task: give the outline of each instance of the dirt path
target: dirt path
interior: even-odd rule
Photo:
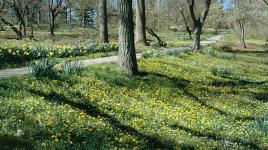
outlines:
[[[29,73],[29,68],[27,67],[21,67],[23,68],[18,68],[10,69],[0,70],[0,78],[12,77],[17,76],[24,75]],[[109,57],[105,57],[101,58],[93,59],[84,60],[80,61],[83,66],[85,67],[91,65],[97,64],[110,62],[114,62],[118,60],[118,56],[113,56]],[[205,41],[203,41],[202,40],[201,45],[208,45],[217,43],[225,34],[226,33],[221,33],[218,35],[216,35],[209,38]],[[177,48],[173,48],[169,49],[163,51],[163,53],[166,53],[172,51],[181,51],[189,49],[191,47],[181,47]],[[141,54],[140,53],[136,55],[138,59],[141,58]]]

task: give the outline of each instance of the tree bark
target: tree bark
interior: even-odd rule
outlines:
[[[263,0],[263,1],[268,7],[268,0]]]
[[[56,19],[54,12],[50,12],[50,17],[49,15],[50,19],[50,34],[51,36],[55,36],[54,29],[55,31],[55,17]]]
[[[194,31],[194,36],[195,34],[194,40],[195,38],[194,43],[195,41],[194,46],[194,50],[199,51],[201,47],[200,42],[201,44],[201,37],[200,39],[201,35],[203,26],[209,11],[211,3],[211,0],[204,0],[204,4],[205,8],[202,14],[202,16],[197,18],[195,12],[194,8],[195,4],[195,0],[187,0],[187,1],[189,8],[190,14],[193,22],[194,28],[193,27]]]
[[[135,47],[134,36],[134,28],[133,15],[132,4],[132,0],[119,0],[119,64],[120,66],[127,74],[132,75],[138,75],[138,68],[137,64]]]
[[[134,42],[139,43],[141,43],[145,45],[149,45],[146,39],[146,24],[145,7],[145,0],[136,0],[136,36],[135,40],[137,40]]]
[[[202,24],[199,23],[198,26],[197,24],[194,30],[195,37],[194,41],[195,39],[194,46],[194,50],[200,50],[201,48],[201,38],[202,28]]]
[[[15,25],[9,22],[3,18],[0,20],[5,24],[9,26],[16,34],[18,39],[22,39],[23,37],[23,35],[20,30],[19,30],[14,26]]]
[[[246,47],[245,36],[245,32],[244,25],[239,19],[238,22],[240,30],[240,40],[241,46],[244,48],[248,48]]]
[[[182,10],[180,11],[183,18],[183,19],[185,26],[186,30],[188,33],[190,39],[192,40],[193,38],[192,37],[192,33],[189,26],[185,16],[184,13],[184,11]]]
[[[99,13],[98,11],[99,15],[98,17],[99,29],[99,42],[104,43],[109,43],[108,25],[108,21],[107,6],[107,0],[99,0]]]

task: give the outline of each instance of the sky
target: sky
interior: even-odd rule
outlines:
[[[230,0],[224,0],[224,8],[226,9],[230,7]]]

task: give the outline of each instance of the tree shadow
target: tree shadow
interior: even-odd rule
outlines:
[[[74,108],[77,108],[84,111],[89,115],[96,118],[101,117],[107,120],[111,125],[119,130],[123,131],[132,135],[140,138],[144,140],[146,143],[145,147],[149,149],[176,149],[177,147],[181,147],[185,149],[193,149],[193,147],[189,145],[183,144],[179,145],[174,141],[169,139],[165,139],[162,137],[147,135],[144,133],[140,132],[136,129],[130,126],[126,125],[122,123],[116,118],[105,113],[101,111],[98,107],[88,103],[86,104],[75,102],[69,99],[62,94],[61,94],[54,92],[47,94],[41,91],[34,90],[30,90],[30,93],[43,97],[48,101],[56,102],[60,104],[65,104],[69,105]],[[80,98],[81,97],[85,97],[83,95],[79,93]]]
[[[229,139],[218,135],[214,133],[203,133],[187,127],[179,125],[180,124],[173,124],[171,127],[171,128],[176,129],[184,130],[186,132],[191,133],[191,135],[199,137],[204,137],[217,141],[224,141],[222,142],[226,141],[230,142],[234,144],[240,144],[246,146],[247,146],[251,149],[261,149],[256,143],[247,141],[240,139]]]
[[[258,93],[254,93],[254,97],[258,100],[262,102],[267,103],[268,101],[268,92],[262,92]]]
[[[33,144],[29,141],[24,139],[13,136],[5,135],[0,135],[0,149],[4,150],[17,149],[29,149],[29,150],[34,148]]]
[[[235,78],[228,76],[221,76],[222,78],[230,80],[228,81],[214,81],[212,84],[212,86],[218,87],[229,86],[241,86],[254,85],[259,86],[257,85],[262,85],[268,83],[268,81],[259,81],[257,82],[249,81],[241,79]]]
[[[185,88],[184,92],[186,95],[192,98],[197,102],[201,104],[201,106],[203,106],[207,108],[215,111],[222,115],[227,116],[231,116],[235,118],[233,119],[240,120],[256,120],[256,117],[249,116],[245,117],[242,117],[238,116],[228,113],[227,113],[224,111],[220,109],[210,105],[205,102],[192,93],[188,91]]]
[[[249,51],[235,50],[231,50],[233,51],[228,51],[229,53],[238,54],[246,54],[250,53],[255,54],[264,54],[268,53],[268,50],[256,51]]]

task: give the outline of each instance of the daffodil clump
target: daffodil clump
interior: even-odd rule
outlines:
[[[87,45],[73,46],[68,46],[58,45],[50,47],[34,47],[24,44],[20,46],[8,46],[0,47],[0,60],[3,62],[26,61],[38,59],[43,58],[49,58],[54,57],[59,58],[77,56],[83,56],[88,55],[93,53],[118,51],[118,44],[114,42],[111,43],[94,43],[88,46]]]
[[[124,74],[115,64],[101,64],[87,68],[79,75],[71,75],[62,79],[54,80],[37,80],[30,76],[6,79],[1,79],[0,84],[0,146],[9,148],[48,149],[224,149],[267,149],[268,143],[267,130],[260,128],[258,120],[267,114],[268,110],[267,98],[268,76],[267,64],[249,60],[255,58],[254,54],[248,55],[247,59],[239,58],[227,55],[221,55],[213,57],[195,53],[184,53],[177,56],[162,56],[139,60],[140,76],[130,77]],[[212,68],[224,66],[232,69],[232,73],[223,75],[213,73]]]

